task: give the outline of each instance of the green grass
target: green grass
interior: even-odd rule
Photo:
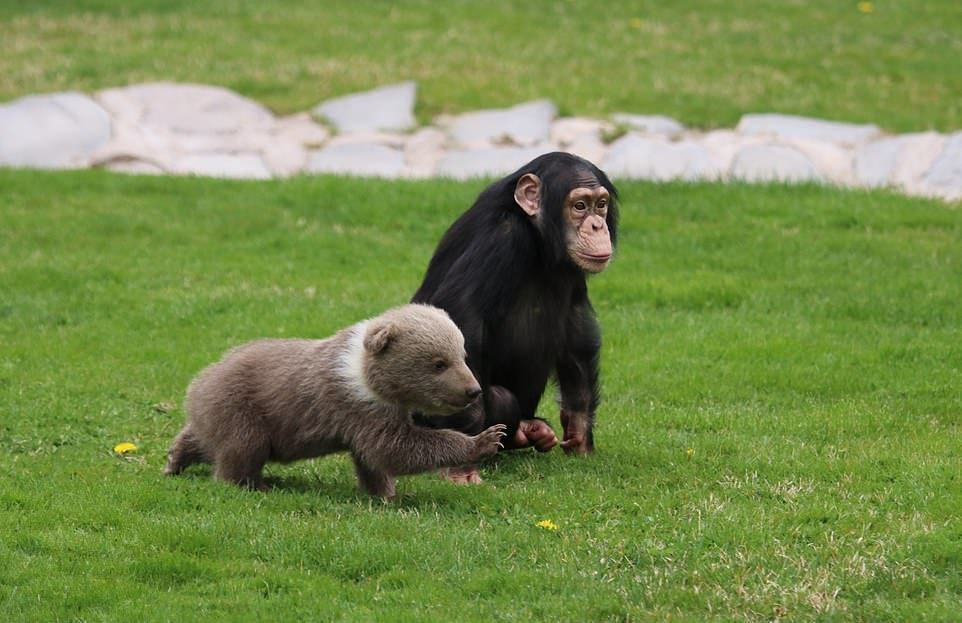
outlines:
[[[276,490],[264,496],[215,483],[203,467],[175,480],[160,476],[167,446],[183,421],[181,398],[191,376],[233,344],[260,336],[320,336],[406,300],[417,286],[433,246],[449,222],[472,201],[481,184],[441,182],[368,183],[325,178],[256,183],[115,176],[101,172],[37,173],[0,171],[0,618],[9,621],[319,620],[380,621],[578,621],[957,620],[962,607],[962,436],[962,212],[938,202],[812,187],[624,184],[623,239],[616,262],[590,286],[604,332],[603,391],[594,456],[583,459],[518,451],[485,466],[486,486],[457,489],[428,474],[400,480],[398,502],[386,505],[359,495],[344,456],[268,468]],[[140,452],[124,459],[110,451],[120,441],[137,442]],[[544,518],[561,526],[555,533],[534,526]],[[556,410],[547,400],[542,413],[557,424]]]
[[[511,105],[534,98],[550,97],[565,114],[600,115],[621,111],[670,114],[695,127],[731,127],[743,113],[775,111],[878,124],[892,131],[956,130],[962,127],[962,4],[955,0],[914,1],[876,0],[871,13],[860,13],[857,0],[777,0],[674,2],[613,0],[605,3],[549,0],[506,2],[416,0],[402,3],[384,1],[320,2],[241,0],[35,0],[20,2],[0,2],[0,100],[41,92],[69,89],[91,90],[142,81],[171,80],[221,84],[263,102],[279,112],[304,111],[325,99],[405,79],[418,80],[418,117],[426,122],[438,113]]]

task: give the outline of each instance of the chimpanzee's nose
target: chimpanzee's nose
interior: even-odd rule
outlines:
[[[472,400],[476,399],[477,397],[481,395],[482,391],[481,387],[472,387],[474,388],[467,389],[465,393],[468,398]]]

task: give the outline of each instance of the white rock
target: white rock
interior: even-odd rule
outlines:
[[[124,163],[142,163],[149,166],[159,172],[173,172],[168,159],[158,158],[154,153],[135,148],[130,148],[122,143],[113,143],[108,147],[100,150],[91,158],[90,166],[104,168],[112,170],[126,170]]]
[[[744,148],[736,156],[732,166],[731,175],[737,179],[753,182],[785,181],[796,182],[820,180],[815,166],[808,157],[795,148],[781,145],[756,145]]]
[[[233,153],[258,152],[268,148],[274,142],[274,138],[268,129],[253,128],[230,133],[217,133],[213,132],[205,133],[176,133],[168,135],[168,140],[172,150],[181,153]]]
[[[881,187],[891,184],[900,151],[904,142],[903,137],[887,137],[864,144],[856,151],[854,166],[855,178],[858,184],[868,187]]]
[[[299,142],[287,139],[288,140],[278,140],[265,147],[261,152],[263,159],[271,173],[275,176],[286,177],[293,175],[302,171],[306,165],[308,157],[307,149]]]
[[[947,137],[941,153],[923,179],[923,188],[929,194],[952,201],[962,199],[962,132],[958,132]]]
[[[432,127],[426,127],[411,135],[404,147],[404,158],[411,177],[426,178],[434,174],[439,160],[443,154],[446,141],[446,136],[443,131]]]
[[[118,90],[124,95],[138,103],[143,109],[141,121],[143,125],[159,132],[220,134],[271,127],[274,121],[273,115],[262,105],[222,87],[161,82],[135,85]],[[121,94],[112,94],[112,99],[120,98]]]
[[[406,142],[409,136],[397,133],[380,132],[360,132],[356,133],[344,134],[333,137],[325,144],[330,147],[351,144],[363,143],[366,144],[378,144],[390,147],[396,149],[402,149]]]
[[[404,156],[401,151],[380,144],[364,143],[349,143],[325,147],[326,148],[310,153],[305,172],[372,177],[395,178],[404,175]]]
[[[173,172],[180,174],[239,179],[269,179],[271,174],[261,157],[256,154],[189,154],[178,159],[170,165]]]
[[[108,170],[150,174],[173,173],[261,179],[307,172],[396,178],[441,176],[460,178],[506,175],[542,153],[563,149],[600,165],[612,176],[660,180],[737,179],[752,181],[795,181],[824,180],[843,185],[892,186],[906,193],[962,200],[962,131],[948,137],[930,132],[883,137],[876,125],[845,123],[779,114],[744,115],[735,131],[689,132],[674,118],[616,113],[614,120],[635,129],[608,147],[603,136],[616,126],[609,121],[578,117],[556,119],[556,107],[545,99],[505,109],[478,111],[457,116],[438,116],[435,127],[422,128],[412,134],[402,133],[414,125],[413,110],[416,86],[409,82],[325,102],[314,111],[337,121],[341,135],[334,137],[306,112],[276,119],[266,108],[227,89],[203,85],[156,83],[101,90],[92,98],[74,92],[28,97],[0,105],[0,166],[67,167],[97,166]]]
[[[679,135],[685,131],[685,127],[679,122],[673,118],[661,115],[641,115],[626,113],[616,113],[612,115],[613,121],[619,124],[627,125],[631,129],[647,134],[660,134],[668,136],[675,136]]]
[[[875,124],[855,124],[782,114],[749,114],[742,117],[736,129],[738,132],[748,135],[766,135],[786,139],[803,139],[838,143],[848,146],[855,146],[882,135],[880,130]]]
[[[452,150],[443,155],[438,162],[436,174],[441,177],[460,179],[500,176],[509,174],[536,157],[554,150],[554,146],[544,146],[540,147],[497,147],[466,150]]]
[[[133,159],[117,159],[106,163],[101,167],[107,170],[132,174],[151,175],[160,175],[168,172],[154,163],[150,162]]]
[[[110,115],[115,123],[139,124],[145,112],[143,104],[135,98],[124,88],[113,88],[100,91],[93,95],[98,102]]]
[[[401,83],[333,99],[323,102],[313,109],[314,114],[327,120],[341,133],[388,131],[404,131],[416,125],[413,113],[416,94],[416,83],[409,81]]]
[[[296,169],[296,157],[275,144],[279,143],[274,131],[278,129],[272,114],[260,104],[219,87],[187,84],[151,83],[101,91],[97,96],[116,116],[114,139],[95,154],[101,164],[130,161],[142,162],[176,173],[219,177],[265,179],[272,173],[286,175]],[[301,166],[306,157],[301,153]],[[265,159],[273,165],[268,168]]]
[[[90,155],[105,144],[111,136],[111,123],[107,112],[91,98],[78,93],[67,92],[47,95],[25,97],[0,106],[0,165],[51,168],[87,166]]]
[[[610,176],[634,179],[648,179],[662,181],[678,179],[687,180],[701,179],[712,175],[714,171],[709,153],[703,144],[689,140],[670,142],[662,138],[654,138],[635,133],[629,133],[611,144],[600,167]]]
[[[787,142],[788,146],[796,148],[812,161],[820,177],[837,184],[846,185],[852,185],[855,179],[854,166],[854,150],[841,144],[816,140],[796,139]]]
[[[454,118],[449,122],[448,133],[454,145],[464,148],[484,148],[494,146],[515,146],[528,147],[548,142],[551,122],[557,114],[557,109],[549,100],[539,100],[522,104],[506,109],[478,111],[464,114]]]
[[[767,144],[770,139],[758,136],[746,136],[729,129],[713,130],[700,138],[702,144],[708,151],[712,164],[707,177],[711,179],[728,179],[735,157],[740,151],[749,146]]]
[[[942,150],[945,140],[942,135],[932,132],[926,132],[889,137],[870,142],[860,147],[856,153],[855,162],[855,177],[858,184],[869,187],[896,186],[910,191],[915,190],[914,194],[925,194],[920,185],[922,179]]]
[[[286,117],[278,118],[271,131],[274,137],[280,140],[293,140],[305,147],[320,147],[328,140],[330,133],[325,127],[315,122],[308,113],[297,113]]]
[[[613,128],[611,124],[601,120],[579,117],[568,117],[557,119],[551,124],[549,132],[549,140],[563,148],[577,141],[583,141],[587,138],[594,138],[600,141],[603,134]]]
[[[944,148],[946,137],[936,132],[925,132],[902,135],[903,143],[892,176],[892,183],[910,192],[914,192]]]
[[[585,134],[575,138],[575,139],[564,146],[564,150],[581,157],[593,163],[599,163],[603,160],[608,148],[604,143],[599,136],[592,134]]]
[[[124,132],[131,137],[136,136],[146,147],[159,153],[173,155],[174,147],[173,135],[166,131],[162,131],[152,128],[139,125],[135,126],[129,126],[129,129]],[[115,124],[115,138],[120,138],[119,128],[119,124]]]
[[[170,146],[168,142],[159,140],[155,137],[147,135],[139,125],[125,121],[114,121],[113,136],[104,144],[90,154],[89,161],[92,166],[104,166],[113,170],[123,170],[122,168],[105,166],[110,163],[117,162],[145,161],[160,169],[165,170],[170,159]]]

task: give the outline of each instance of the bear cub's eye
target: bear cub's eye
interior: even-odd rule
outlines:
[[[434,364],[435,371],[436,370],[440,372],[446,370],[448,367],[448,365],[445,361],[441,360],[437,360]]]

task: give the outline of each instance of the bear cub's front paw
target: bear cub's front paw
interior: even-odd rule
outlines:
[[[504,447],[501,441],[506,434],[506,426],[503,424],[495,424],[474,437],[476,455],[478,459],[489,457],[495,454]]]

